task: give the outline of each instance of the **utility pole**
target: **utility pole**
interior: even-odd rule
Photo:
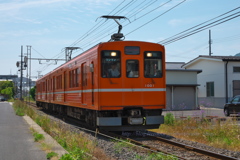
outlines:
[[[17,71],[20,71],[20,86],[19,84],[20,90],[20,95],[19,99],[22,100],[23,100],[23,70],[25,70],[27,66],[26,61],[27,61],[27,57],[24,57],[24,62],[23,59],[23,46],[21,46],[21,61],[17,61],[16,66],[20,69]]]
[[[23,71],[23,46],[21,46],[21,61],[20,65],[21,63],[20,68],[20,100],[22,101],[23,100],[22,95],[22,85]]]
[[[211,30],[209,30],[209,55],[210,57],[212,53],[211,50],[211,46],[212,42],[211,37]]]
[[[29,92],[28,90],[29,94],[29,103],[30,101],[30,97],[31,83],[31,60],[29,60],[27,61],[28,65],[28,71],[29,75],[28,76],[28,82]],[[31,46],[29,45],[25,46],[27,47],[27,59],[31,59]]]

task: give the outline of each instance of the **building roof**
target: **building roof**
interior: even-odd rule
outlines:
[[[194,72],[201,73],[202,71],[203,70],[197,69],[186,69],[181,67],[186,63],[184,62],[166,62],[166,71],[173,71],[177,72],[175,71],[180,72]]]
[[[186,63],[184,62],[166,62],[166,69],[182,69],[182,66]]]
[[[185,64],[182,65],[183,69],[184,68],[194,63],[199,60],[205,59],[207,60],[222,61],[240,61],[240,56],[215,56],[203,55],[199,55],[198,57],[190,61]]]

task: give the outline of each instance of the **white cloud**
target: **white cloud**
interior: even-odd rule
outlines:
[[[173,27],[176,27],[182,24],[183,22],[183,20],[179,19],[173,19],[169,21],[168,24]]]
[[[0,10],[3,11],[10,11],[22,9],[30,7],[37,7],[44,5],[63,2],[68,2],[71,0],[36,0],[32,1],[15,1],[7,3],[4,3],[0,4]]]

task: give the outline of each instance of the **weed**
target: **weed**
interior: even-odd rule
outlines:
[[[50,144],[45,143],[41,143],[41,149],[45,151],[51,151],[51,150],[53,146]]]
[[[133,145],[127,140],[120,140],[122,141],[113,140],[114,143],[115,141],[114,145],[114,149],[115,153],[121,153],[122,150],[123,152],[123,148],[128,149],[129,149],[129,150],[133,148]]]
[[[39,141],[44,139],[44,138],[43,134],[40,134],[36,132],[34,134],[33,132],[34,140],[34,141],[38,142]]]
[[[13,107],[15,111],[16,115],[20,116],[24,116],[25,114],[26,105],[20,101],[17,101],[13,103]]]
[[[166,155],[162,153],[152,153],[146,157],[145,160],[176,160],[179,159],[175,156],[171,155]]]
[[[166,125],[170,125],[173,126],[175,121],[174,115],[171,113],[166,113],[166,115],[164,117],[164,122]]]
[[[76,160],[70,155],[72,154],[65,154],[58,160]]]
[[[24,116],[25,114],[24,109],[22,108],[18,108],[15,110],[16,114],[16,115],[20,116]]]
[[[43,116],[37,115],[35,111],[22,102],[20,101],[15,101],[13,105],[14,110],[18,108],[22,108],[25,114],[26,114],[32,118],[38,125],[42,127],[44,131],[50,134],[51,133],[55,133],[57,134],[52,134],[52,137],[56,139],[59,143],[61,145],[70,153],[61,157],[62,160],[89,159],[89,157],[86,157],[86,153],[88,153],[97,157],[101,157],[98,159],[107,159],[107,157],[104,152],[100,149],[96,147],[96,143],[90,140],[86,137],[81,134],[68,131],[70,129],[68,128],[64,128],[63,125],[60,125],[57,123],[52,122],[47,116]],[[39,134],[34,131],[31,132],[33,132],[35,141],[39,141],[43,139],[44,139],[43,135]]]
[[[61,139],[56,140],[58,141],[58,142],[63,148],[67,149],[68,146],[65,138]]]
[[[59,156],[58,155],[58,154],[54,152],[51,152],[46,155],[47,159],[51,159],[51,158]]]
[[[235,151],[240,151],[240,143],[239,138],[240,132],[240,128],[237,124],[237,122],[230,120],[223,122],[215,124],[207,119],[203,119],[202,121],[192,118],[188,117],[187,119],[183,119],[181,120],[175,119],[173,123],[166,121],[165,122],[159,129],[153,130],[152,131],[163,133],[179,138],[187,140],[194,141],[206,144],[214,147],[232,150]],[[175,125],[168,125],[170,124],[174,124]]]

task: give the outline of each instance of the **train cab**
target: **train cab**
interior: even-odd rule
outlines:
[[[107,128],[109,131],[111,128],[128,131],[129,130],[141,128],[147,129],[152,128],[158,128],[161,123],[163,123],[162,109],[164,109],[166,104],[166,93],[165,70],[165,54],[164,47],[158,44],[145,42],[129,41],[116,41],[101,44],[99,52],[99,100],[97,121],[97,125],[101,128]]]

